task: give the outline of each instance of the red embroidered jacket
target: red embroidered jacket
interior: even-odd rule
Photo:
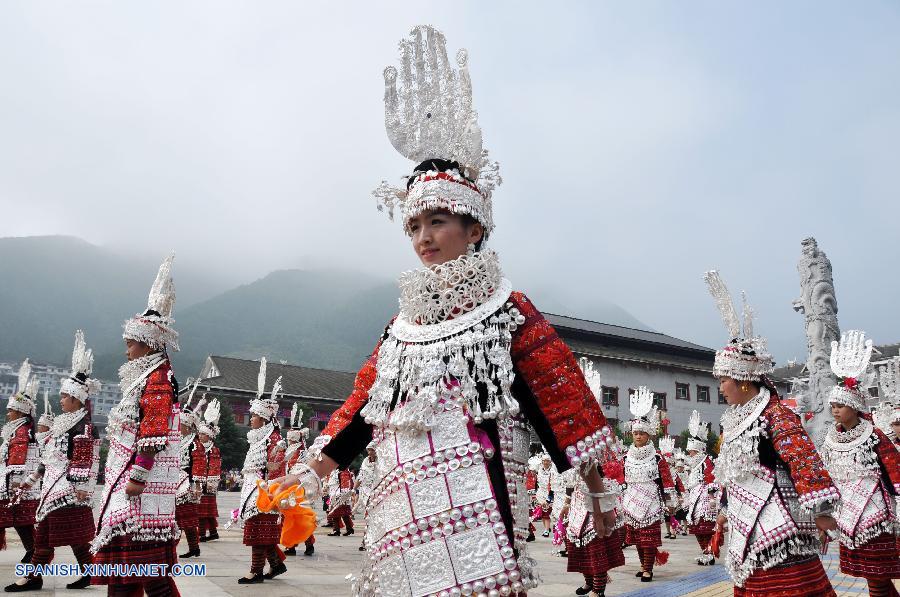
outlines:
[[[352,471],[346,469],[340,471],[339,476],[339,489],[344,490],[353,489],[354,485],[354,475]]]
[[[661,488],[663,497],[665,502],[666,496],[673,497],[676,490],[676,485],[669,465],[661,453],[657,452],[656,456],[657,460],[659,473],[659,484]]]
[[[193,441],[190,456],[190,468],[189,473],[191,481],[199,480],[200,481],[205,481],[207,474],[207,463],[205,447],[196,436]]]
[[[6,463],[7,467],[24,466],[26,463],[29,443],[36,441],[30,437],[30,432],[32,428],[32,423],[25,423],[17,429],[9,440],[9,446]]]
[[[524,294],[514,291],[508,300],[526,319],[512,334],[511,356],[516,376],[512,388],[513,393],[519,403],[522,415],[526,417],[549,453],[560,472],[572,468],[565,449],[577,450],[576,444],[607,425],[606,419],[586,382],[573,354],[549,323]],[[353,391],[345,402],[332,416],[322,435],[332,438],[322,451],[343,466],[348,465],[362,451],[372,436],[371,429],[358,414],[368,399],[368,393],[375,380],[379,344],[357,374]]]
[[[707,485],[715,483],[714,464],[712,459],[708,454],[703,463],[703,483]]]
[[[684,494],[685,492],[685,488],[683,483],[681,479],[678,475],[674,475],[675,488],[678,493],[680,494]]]
[[[138,450],[150,446],[159,451],[165,448],[169,430],[169,423],[175,398],[174,386],[172,380],[172,371],[170,363],[166,360],[148,376],[145,388],[139,401],[140,417],[137,445]]]

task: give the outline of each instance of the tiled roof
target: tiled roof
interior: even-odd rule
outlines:
[[[612,342],[634,345],[641,345],[647,348],[675,349],[694,353],[712,358],[716,350],[657,332],[632,328],[597,322],[565,316],[545,313],[547,319],[564,337],[567,330],[605,337]]]
[[[352,391],[355,374],[345,372],[305,367],[269,361],[267,365],[267,378],[266,391],[270,390],[277,377],[281,376],[285,396],[290,397],[318,398],[343,402]],[[211,355],[210,357],[218,372],[217,376],[203,379],[202,385],[226,388],[255,394],[257,390],[257,379],[260,361]]]

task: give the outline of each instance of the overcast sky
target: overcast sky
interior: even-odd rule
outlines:
[[[369,193],[383,177],[397,182],[412,166],[391,148],[383,129],[383,67],[396,63],[396,43],[414,24],[431,23],[445,32],[451,54],[469,48],[474,97],[485,139],[506,181],[494,194],[497,231],[492,240],[515,287],[553,286],[564,296],[595,297],[621,305],[650,327],[702,344],[719,347],[726,335],[700,277],[704,269],[719,268],[735,293],[745,288],[758,313],[757,330],[767,335],[779,361],[806,356],[802,319],[790,307],[799,290],[796,266],[802,238],[813,234],[834,262],[841,327],[866,329],[878,342],[900,342],[900,318],[897,314],[900,210],[900,6],[895,2],[463,2],[56,2],[17,1],[0,5],[0,236],[72,233],[96,244],[160,254],[172,246],[183,257],[247,282],[277,268],[332,264],[393,276],[417,263],[399,226],[378,213]]]

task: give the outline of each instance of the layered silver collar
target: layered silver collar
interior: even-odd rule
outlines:
[[[500,288],[503,277],[497,254],[492,249],[464,255],[442,264],[404,272],[399,278],[400,296],[400,310],[399,319],[415,325],[433,325],[461,316],[476,309],[487,301]]]
[[[55,416],[53,423],[51,427],[50,431],[54,437],[59,437],[68,432],[71,428],[85,417],[87,413],[86,409],[83,407],[73,412],[64,412]]]

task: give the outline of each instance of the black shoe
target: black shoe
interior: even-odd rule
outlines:
[[[322,525],[324,529],[325,528],[329,528],[333,526],[332,523],[328,522],[326,524]]]
[[[261,573],[255,574],[250,578],[244,577],[238,578],[238,584],[256,584],[264,582],[264,575]]]
[[[34,553],[32,549],[31,551],[26,551],[24,556],[23,557],[20,561],[20,563],[25,564],[31,563],[31,560]]]
[[[344,533],[344,537],[345,536],[353,535],[355,533],[354,529],[349,529]]]
[[[360,551],[364,551],[366,550],[365,545],[360,545],[358,549]]]
[[[84,589],[90,586],[91,578],[90,574],[89,575],[83,576],[78,580],[73,582],[66,585],[66,589]]]
[[[296,547],[289,547],[291,548],[287,548],[282,552],[286,555],[295,556],[297,555]]]
[[[643,574],[643,570],[639,570],[635,575],[635,577],[641,577]]]
[[[219,535],[217,531],[213,531],[206,537],[206,541],[211,541],[219,539]]]
[[[542,537],[549,537],[550,535],[550,530],[546,530],[542,533]]]
[[[276,566],[271,568],[270,572],[263,574],[264,579],[272,579],[286,572],[287,572],[287,567],[282,561]]]
[[[311,544],[306,547],[304,554],[306,556],[310,556],[314,554],[315,550],[314,546],[315,545]]]
[[[526,542],[532,542],[536,540],[535,534],[534,533],[530,533],[526,539]]]
[[[3,590],[10,593],[41,590],[43,583],[42,576],[36,576],[34,577],[30,577],[25,584],[20,585],[15,583],[8,585]]]
[[[646,576],[642,575],[641,578],[641,582],[651,582],[653,579],[653,571],[649,572],[649,576]]]
[[[592,591],[593,589],[589,587],[580,587],[575,590],[575,594],[581,596],[586,595]]]
[[[341,534],[339,529],[336,529],[332,532],[327,534],[327,536],[331,536],[333,537],[338,536],[342,535]]]
[[[206,542],[210,540],[210,538],[206,536],[200,536],[199,538],[199,542]]]
[[[200,551],[199,547],[196,549],[189,549],[189,551],[185,553],[178,556],[180,558],[185,558],[185,559],[193,557],[199,557],[200,555]]]

